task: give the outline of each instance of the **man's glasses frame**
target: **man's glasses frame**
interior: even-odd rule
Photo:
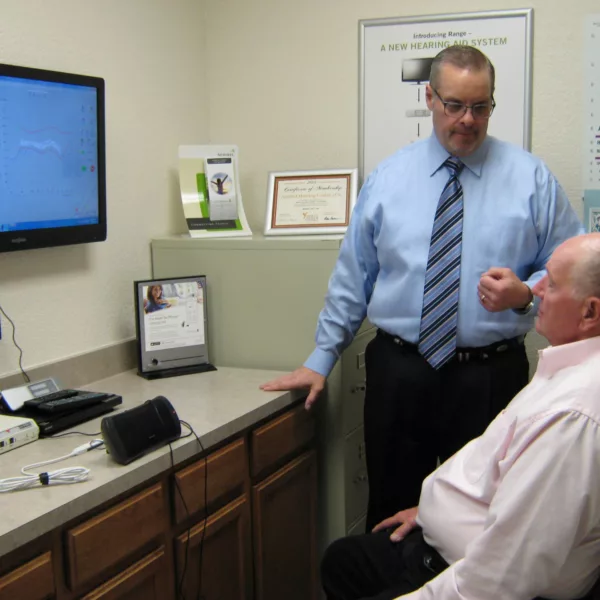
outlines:
[[[443,105],[445,115],[454,118],[462,118],[470,108],[473,119],[480,120],[486,120],[490,118],[496,106],[496,102],[492,96],[491,100],[491,104],[487,103],[483,103],[472,105],[451,101],[446,101],[441,97],[439,93],[435,88],[431,87],[431,88]]]

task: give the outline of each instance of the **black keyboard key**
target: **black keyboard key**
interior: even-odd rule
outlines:
[[[38,411],[48,413],[54,413],[70,411],[75,411],[84,407],[101,402],[109,396],[110,394],[93,392],[80,392],[76,395],[71,397],[53,400],[41,404],[36,407]]]
[[[24,401],[24,406],[29,407],[37,407],[42,404],[51,401],[68,398],[75,396],[79,393],[79,390],[67,389],[54,392],[28,400]]]

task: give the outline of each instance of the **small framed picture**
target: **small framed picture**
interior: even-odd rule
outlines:
[[[138,362],[138,374],[147,379],[153,379],[216,370],[208,360],[206,277],[202,275],[194,276],[138,281],[134,281],[134,301],[136,312],[136,330]]]
[[[357,169],[340,169],[340,170],[273,172],[269,173],[268,192],[268,203],[264,235],[344,234],[349,224],[350,217],[356,201],[357,191]]]

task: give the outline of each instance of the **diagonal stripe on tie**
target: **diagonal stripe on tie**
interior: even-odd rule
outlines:
[[[450,157],[444,163],[450,175],[442,191],[436,212],[431,237],[425,281],[419,340],[419,350],[423,356],[434,368],[438,369],[454,356],[456,348],[456,336],[462,241],[463,191],[458,177],[464,165],[458,158]]]

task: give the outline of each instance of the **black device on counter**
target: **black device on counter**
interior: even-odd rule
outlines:
[[[104,418],[101,423],[101,429],[106,448],[112,459],[123,465],[128,464],[155,449],[179,438],[181,434],[181,425],[177,414],[171,403],[163,396],[158,396],[137,407]]]
[[[106,414],[122,403],[122,397],[117,394],[89,392],[82,390],[68,390],[76,393],[64,395],[67,390],[60,390],[41,397],[25,401],[23,408],[10,414],[32,418],[38,425],[41,437],[50,436],[69,428]],[[44,398],[46,402],[38,403]]]

